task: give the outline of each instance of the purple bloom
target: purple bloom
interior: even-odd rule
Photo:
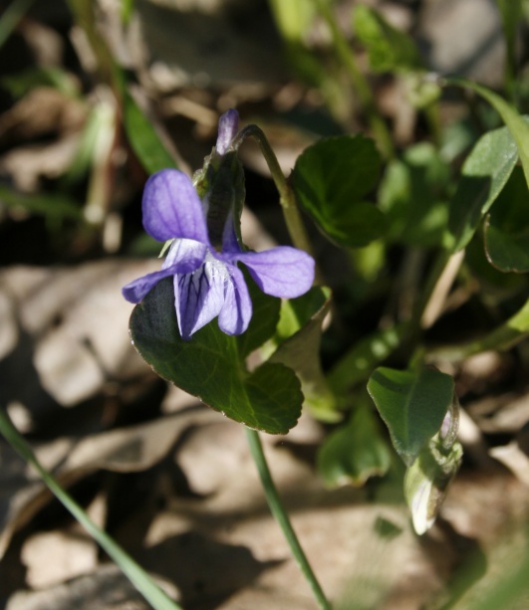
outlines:
[[[138,303],[163,278],[173,276],[176,314],[181,337],[186,340],[217,316],[220,329],[230,336],[242,333],[247,329],[252,313],[252,305],[244,277],[236,263],[243,263],[261,290],[267,294],[283,298],[299,297],[310,289],[314,276],[314,261],[307,253],[288,246],[278,247],[259,253],[244,251],[237,240],[232,210],[228,213],[223,229],[221,250],[217,251],[210,240],[204,207],[190,179],[178,170],[166,169],[149,177],[144,192],[142,206],[144,228],[151,236],[160,241],[173,240],[161,271],[148,274],[123,287],[123,295],[129,302]],[[216,147],[217,153],[224,155],[235,134],[237,115],[231,116],[226,112],[219,123],[219,136]]]

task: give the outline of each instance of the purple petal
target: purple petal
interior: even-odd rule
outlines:
[[[180,333],[184,340],[190,339],[192,335],[218,315],[224,304],[227,285],[230,281],[230,276],[226,264],[208,253],[205,263],[194,272],[175,277],[174,284],[175,306]]]
[[[126,300],[133,303],[139,303],[146,295],[160,280],[173,275],[192,272],[198,268],[204,260],[207,250],[207,246],[198,242],[191,240],[176,240],[171,246],[167,257],[163,264],[161,271],[151,273],[141,277],[129,283],[122,289],[122,293]]]
[[[217,141],[215,147],[216,150],[219,155],[224,155],[227,151],[238,130],[239,117],[238,112],[234,109],[230,109],[221,116],[219,120]]]
[[[228,268],[231,278],[227,286],[225,301],[219,315],[218,323],[221,330],[228,335],[237,335],[246,331],[252,315],[252,304],[243,274],[238,268],[233,265],[229,265]]]
[[[122,294],[126,300],[132,303],[139,303],[156,284],[161,280],[175,274],[174,269],[168,268],[161,271],[150,273],[131,282],[122,288]]]
[[[253,278],[262,291],[270,295],[283,298],[295,298],[305,293],[311,288],[314,278],[314,271],[315,263],[311,256],[300,250],[288,246],[284,246],[257,253],[251,252],[245,252],[234,258],[244,263],[248,268]]]
[[[186,238],[209,244],[206,223],[201,202],[189,177],[180,171],[172,169],[167,169],[152,175],[148,180],[145,187],[142,201],[143,223],[145,230],[153,237],[159,241],[164,241],[174,238]]]

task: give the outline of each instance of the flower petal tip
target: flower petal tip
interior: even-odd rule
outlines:
[[[226,153],[232,141],[237,134],[239,122],[239,115],[236,109],[230,109],[219,118],[217,143],[215,147],[218,154],[223,155]]]

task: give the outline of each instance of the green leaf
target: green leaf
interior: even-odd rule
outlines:
[[[466,248],[465,257],[465,268],[468,268],[471,277],[479,282],[481,297],[492,307],[500,306],[505,299],[514,297],[526,289],[526,282],[524,276],[519,274],[501,272],[494,266],[493,266],[488,258],[482,234],[478,234],[474,240],[470,242]]]
[[[379,197],[381,210],[386,213],[389,223],[387,240],[399,244],[419,246],[437,246],[441,244],[448,220],[447,187],[450,183],[450,168],[443,160],[433,145],[426,143],[421,143],[408,148],[405,152],[402,160],[393,160],[388,166],[380,186]]]
[[[434,369],[426,368],[417,373],[379,367],[372,374],[366,387],[389,430],[393,445],[405,463],[410,465],[425,445],[438,431],[447,411],[454,399],[454,382],[451,376],[442,373]]]
[[[324,308],[327,312],[330,296],[330,289],[315,286],[299,298],[282,301],[279,324],[277,324],[275,340],[278,345],[285,340],[290,338],[307,324],[316,313]]]
[[[190,341],[183,341],[179,334],[174,307],[174,294],[171,277],[157,284],[133,311],[130,323],[131,336],[137,350],[158,374],[228,417],[247,426],[273,434],[284,434],[296,424],[301,412],[303,397],[298,379],[292,370],[281,364],[264,363],[251,374],[246,370],[236,337],[222,333],[215,320],[194,334]]]
[[[511,272],[524,273],[529,272],[529,191],[521,168],[516,166],[504,189],[500,194],[493,209],[487,218],[485,226],[485,248],[489,261],[498,269],[503,272]]]
[[[11,34],[16,28],[27,12],[35,0],[13,0],[5,10],[4,10],[0,20],[0,49]]]
[[[336,401],[334,395],[330,390],[323,374],[319,355],[323,321],[330,308],[330,290],[316,287],[300,298],[284,302],[281,311],[281,318],[275,340],[280,345],[270,358],[268,362],[279,362],[294,370],[301,382],[304,398],[304,406],[308,408],[313,416],[323,421],[330,422],[335,422],[341,419],[341,415],[336,409]]]
[[[315,6],[313,0],[290,0],[287,2],[280,0],[270,0],[269,4],[274,16],[275,21],[282,36],[287,43],[303,43],[307,32],[314,18],[315,12]]]
[[[523,117],[518,113],[516,109],[509,104],[499,95],[482,86],[472,82],[460,80],[451,80],[450,82],[457,85],[469,88],[473,90],[489,102],[498,113],[509,130],[517,146],[520,159],[528,186],[529,186],[529,117]]]
[[[326,486],[331,488],[346,485],[362,486],[371,476],[383,476],[388,470],[391,464],[391,455],[388,446],[381,436],[376,420],[370,408],[366,405],[361,403],[353,412],[348,423],[329,435],[318,452],[317,463],[318,470]]]
[[[340,136],[323,139],[306,149],[297,159],[292,178],[292,183],[299,203],[329,238],[341,245],[352,247],[364,246],[382,235],[385,229],[385,217],[377,207],[366,202],[365,198],[375,186],[379,176],[381,159],[373,141],[361,135],[353,136]]]
[[[402,70],[406,71],[423,69],[424,67],[420,54],[412,38],[405,33],[392,26],[375,10],[360,4],[355,7],[353,15],[353,26],[356,36],[368,51],[370,67],[376,72],[385,72]]]
[[[410,329],[409,324],[404,323],[394,327],[376,331],[357,343],[341,357],[328,374],[327,380],[332,390],[344,403],[344,408],[349,402],[349,393],[358,383],[367,379],[373,369],[397,349]]]
[[[20,98],[33,89],[40,86],[53,87],[67,96],[74,98],[79,97],[79,87],[74,77],[69,73],[63,69],[51,66],[43,66],[41,67],[34,67],[20,72],[5,76],[0,79],[0,84],[9,91],[12,96],[16,98]]]
[[[162,142],[152,124],[144,114],[131,95],[127,93],[124,98],[124,105],[123,114],[124,126],[128,139],[133,150],[148,174],[152,174],[167,168],[176,168],[177,166],[174,159]]]
[[[499,270],[506,273],[510,272],[523,273],[529,272],[529,223],[525,224],[522,231],[518,231],[514,234],[506,232],[487,222],[486,227],[486,246],[487,256],[490,262]]]
[[[121,20],[123,25],[129,25],[133,14],[134,8],[134,0],[121,0],[121,7],[120,14]]]
[[[449,229],[454,239],[451,251],[456,252],[464,248],[471,240],[483,217],[488,211],[504,187],[511,174],[518,159],[518,152],[516,144],[508,129],[504,127],[488,132],[480,138],[467,158],[462,169],[462,175],[455,194],[450,203],[449,216]]]

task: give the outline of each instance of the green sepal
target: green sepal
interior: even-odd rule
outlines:
[[[205,157],[203,167],[194,174],[193,181],[200,199],[206,202],[206,220],[210,240],[213,246],[218,248],[222,248],[224,230],[226,223],[231,214],[238,242],[243,247],[240,225],[240,220],[245,200],[245,181],[244,170],[236,151],[230,151],[223,155],[219,155],[214,148],[209,156]]]

